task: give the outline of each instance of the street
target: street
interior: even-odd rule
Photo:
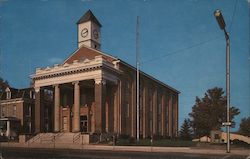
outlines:
[[[185,153],[174,153],[170,152],[166,153],[152,152],[136,152],[114,151],[103,151],[87,150],[83,150],[61,149],[55,149],[21,148],[2,148],[0,152],[1,153],[0,158],[1,159],[13,159],[17,158],[19,159],[30,158],[39,159],[44,158],[59,159],[57,158],[63,159],[67,159],[71,158],[78,159],[129,159],[248,159],[249,157],[250,156],[242,155],[225,154],[217,155],[213,155]]]

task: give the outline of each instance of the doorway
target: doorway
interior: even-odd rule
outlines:
[[[87,132],[88,130],[88,122],[87,117],[85,114],[84,116],[80,116],[80,131],[83,132]]]
[[[68,120],[67,116],[64,116],[63,119],[63,131],[68,131]]]

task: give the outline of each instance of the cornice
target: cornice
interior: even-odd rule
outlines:
[[[117,67],[116,64],[117,63],[111,63],[107,61],[101,56],[96,56],[95,59],[92,60],[86,59],[84,61],[80,61],[76,60],[71,64],[68,64],[66,63],[62,65],[54,65],[54,67],[38,68],[37,67],[36,72],[33,76],[32,74],[31,77],[33,80],[39,80],[56,77],[64,76],[74,74],[78,74],[84,72],[94,71],[99,69],[102,67],[104,67],[113,70],[111,71],[120,72]]]

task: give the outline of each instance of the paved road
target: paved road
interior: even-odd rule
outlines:
[[[2,148],[2,150],[0,150],[0,159],[22,159],[27,158],[42,159],[46,158],[53,159],[104,159],[248,159],[248,156],[240,155],[227,154],[219,155],[209,155],[201,154],[179,153],[166,153],[144,152],[135,152],[113,151],[98,151],[88,150],[56,149],[39,149],[29,148],[31,149],[25,148]]]

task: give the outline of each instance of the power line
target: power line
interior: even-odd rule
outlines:
[[[235,0],[234,8],[233,13],[231,20],[231,22],[229,28],[229,32],[231,32],[231,28],[234,20],[236,9],[237,8],[238,0]]]
[[[201,45],[203,45],[207,43],[218,39],[222,37],[221,36],[217,36],[217,37],[211,39],[195,44],[188,47],[182,48],[177,50],[161,56],[148,60],[140,62],[142,63],[140,64],[144,63],[142,64],[158,60],[166,57],[171,55],[178,54],[193,48],[197,47]]]
[[[189,49],[191,49],[195,47],[197,47],[201,45],[205,44],[209,42],[220,38],[219,35],[218,37],[202,42],[188,47],[177,50],[161,56],[148,60],[144,61],[141,62],[141,64],[150,62],[155,61],[159,59],[164,58],[168,56],[180,53],[183,51],[185,51]],[[229,32],[231,32],[232,25],[235,18],[234,19],[235,15],[238,2],[238,0],[235,0],[234,8],[233,13],[231,20],[231,22],[229,28]]]

